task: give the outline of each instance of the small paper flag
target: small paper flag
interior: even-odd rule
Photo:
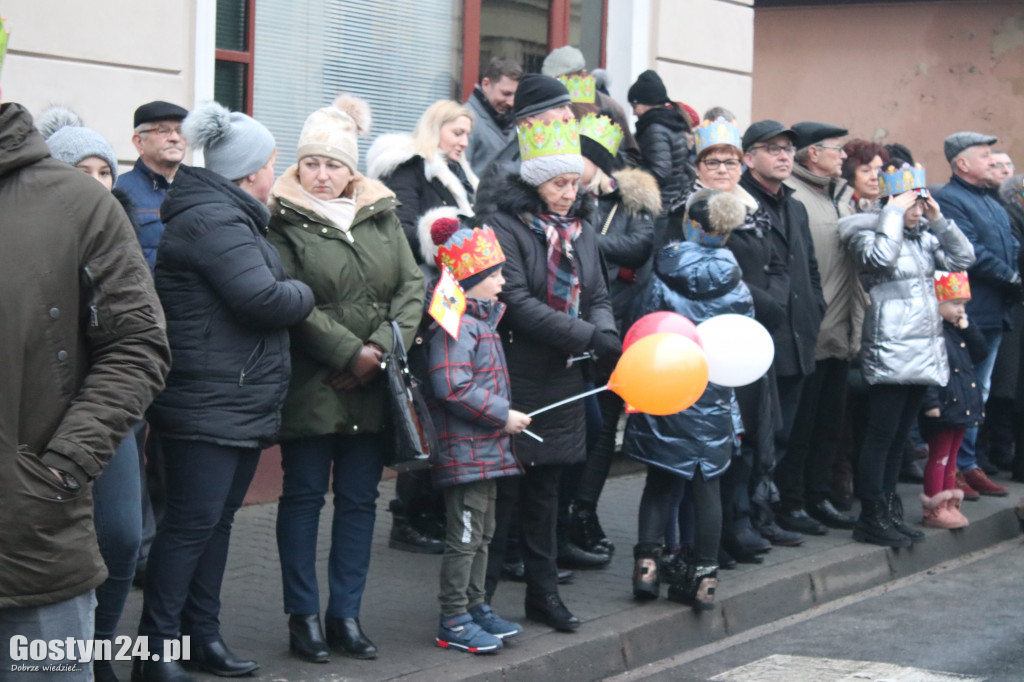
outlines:
[[[466,309],[466,295],[448,268],[444,267],[439,281],[434,290],[428,313],[453,339],[458,340],[461,319]]]

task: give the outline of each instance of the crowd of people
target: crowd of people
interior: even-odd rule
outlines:
[[[11,222],[0,238],[4,304],[1,454],[12,475],[0,477],[0,636],[112,639],[133,580],[143,585],[142,634],[155,654],[180,636],[191,636],[191,661],[135,660],[132,682],[189,682],[189,666],[224,676],[250,675],[260,665],[231,651],[219,630],[220,593],[233,519],[254,475],[262,448],[281,443],[283,481],[276,526],[290,651],[300,660],[324,664],[334,654],[369,660],[379,654],[359,620],[391,423],[383,369],[398,344],[423,358],[421,377],[440,444],[427,469],[400,473],[392,510],[391,547],[442,555],[436,644],[473,653],[495,652],[524,629],[489,607],[502,579],[524,581],[526,619],[569,633],[581,625],[558,592],[573,570],[605,567],[616,553],[598,518],[601,492],[617,451],[647,466],[639,507],[632,590],[638,601],[666,597],[697,610],[712,609],[719,571],[840,528],[861,542],[901,549],[926,538],[918,526],[959,529],[969,524],[962,501],[1008,492],[988,477],[1001,468],[1024,481],[1021,242],[1024,231],[1024,180],[992,135],[959,131],[944,139],[950,182],[933,187],[906,146],[859,139],[831,123],[758,121],[741,131],[730,111],[716,106],[703,116],[671,97],[657,72],[646,70],[628,90],[636,129],[571,46],[551,52],[540,74],[525,74],[512,59],[492,59],[466,103],[440,100],[426,109],[412,132],[377,137],[360,172],[358,137],[370,134],[371,108],[350,93],[309,114],[298,140],[297,163],[275,176],[276,141],[262,123],[211,101],[192,110],[157,100],[136,109],[132,140],[140,159],[122,175],[111,145],[69,109],[50,108],[35,119],[18,103],[0,104],[0,205]],[[772,335],[775,359],[765,376],[737,388],[711,384],[693,406],[673,416],[631,412],[611,390],[529,414],[607,383],[632,323],[650,312],[677,312],[696,324],[725,313],[752,317]],[[317,527],[329,488],[333,494],[325,610],[317,578]],[[465,302],[455,329],[428,311],[449,277]],[[900,480],[921,484],[921,516],[905,512],[896,487]],[[96,660],[81,679],[117,680],[109,661]],[[203,153],[204,168],[183,164],[188,146]]]

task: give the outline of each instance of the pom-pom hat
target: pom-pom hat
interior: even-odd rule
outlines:
[[[368,135],[371,123],[370,107],[365,101],[344,93],[335,99],[331,106],[318,109],[307,117],[299,138],[297,153],[297,158],[301,159],[308,156],[320,156],[333,159],[345,164],[352,171],[357,170],[359,154],[357,140],[358,135]]]
[[[54,106],[43,112],[37,121],[37,127],[45,139],[52,156],[73,166],[77,166],[83,160],[90,157],[96,157],[106,162],[110,168],[113,182],[117,179],[118,168],[116,155],[111,145],[99,132],[84,126],[82,119],[74,112],[64,107]]]
[[[967,272],[963,271],[959,272],[952,272],[936,271],[934,275],[936,296],[939,302],[964,299],[971,299],[971,295],[968,276]]]
[[[532,124],[523,124],[518,127],[518,138],[522,162],[521,163],[520,174],[524,181],[536,187],[553,178],[566,173],[582,174],[583,166],[577,120],[573,119],[567,122],[556,120],[549,123],[537,121]]]
[[[267,164],[274,152],[276,144],[272,135],[267,128],[254,119],[240,112],[231,112],[217,102],[207,102],[199,106],[186,117],[182,125],[182,130],[186,140],[192,147],[203,151],[206,168],[233,181],[254,174]]]
[[[467,291],[491,274],[505,262],[505,257],[495,234],[491,228],[486,226],[472,229],[463,226],[457,218],[443,217],[434,221],[431,227],[431,236],[436,248],[434,258],[438,268],[448,268],[459,283]]]
[[[746,220],[746,208],[740,199],[729,193],[712,189],[702,189],[692,194],[687,202],[686,217],[683,228],[685,240],[713,247],[724,246],[730,234]]]

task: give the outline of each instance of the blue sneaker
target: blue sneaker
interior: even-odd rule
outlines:
[[[476,624],[486,632],[500,639],[512,638],[522,633],[523,629],[521,625],[506,620],[497,615],[488,604],[481,604],[469,610],[469,613]]]
[[[443,648],[460,650],[476,654],[489,653],[501,649],[503,645],[501,639],[484,631],[467,612],[458,616],[441,620],[436,641],[438,646]]]

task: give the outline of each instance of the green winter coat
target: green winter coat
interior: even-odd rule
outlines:
[[[386,407],[383,381],[348,391],[336,391],[326,382],[330,371],[347,369],[365,343],[374,342],[388,352],[392,347],[391,319],[398,321],[407,348],[411,344],[422,315],[424,291],[423,276],[416,263],[394,209],[397,204],[394,194],[381,183],[357,174],[353,179],[356,210],[349,238],[311,208],[298,182],[297,166],[291,166],[275,184],[270,201],[271,214],[269,239],[278,249],[287,274],[308,284],[314,292],[316,307],[307,319],[291,329],[292,376],[282,415],[281,440],[336,433],[349,434],[380,432],[386,425]]]

